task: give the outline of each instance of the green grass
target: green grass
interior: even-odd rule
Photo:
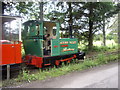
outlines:
[[[113,61],[118,59],[118,55],[117,54],[113,55],[109,55],[109,57],[105,56],[107,55],[102,54],[98,54],[96,58],[94,60],[88,59],[84,59],[86,60],[82,63],[73,63],[65,66],[64,64],[61,68],[53,68],[49,70],[45,71],[47,70],[43,71],[39,70],[39,72],[35,74],[31,74],[27,71],[23,71],[23,73],[19,75],[19,77],[15,80],[20,81],[27,81],[29,82],[35,80],[43,80],[47,78],[56,77],[67,74],[68,73],[75,71],[79,71],[82,70],[96,66],[103,64],[107,64],[108,62]]]

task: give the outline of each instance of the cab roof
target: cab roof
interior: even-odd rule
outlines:
[[[45,24],[46,24],[54,26],[56,25],[54,24],[58,22],[52,21],[46,21],[34,20],[30,20],[22,24],[25,25],[29,25],[27,26],[40,23],[44,22],[42,23]]]
[[[14,16],[2,15],[1,17],[0,15],[0,20],[1,18],[3,23],[6,22],[10,22],[17,19],[18,18],[22,18],[19,16]]]

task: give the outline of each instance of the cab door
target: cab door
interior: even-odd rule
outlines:
[[[15,48],[14,44],[2,44],[2,65],[7,64],[14,64],[15,62]]]
[[[59,39],[52,39],[51,42],[51,56],[55,56],[60,55],[60,48]]]

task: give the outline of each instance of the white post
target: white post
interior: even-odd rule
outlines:
[[[7,22],[9,23],[9,40],[12,41],[12,31],[11,26],[11,22]]]
[[[8,63],[7,68],[7,80],[11,79],[10,78],[10,65]]]
[[[21,39],[21,18],[19,18],[19,41],[23,41]]]

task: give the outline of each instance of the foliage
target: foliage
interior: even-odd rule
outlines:
[[[116,16],[115,14],[113,18],[115,18],[111,21],[113,21],[112,24],[107,28],[111,30],[109,34],[108,34],[106,38],[109,39],[114,39],[115,42],[118,43],[118,14],[116,14]]]
[[[99,52],[99,53],[107,51],[114,50],[118,49],[118,45],[113,39],[111,40],[106,40],[106,44],[107,42],[106,46],[101,45],[103,44],[102,41],[94,41],[93,44],[93,48],[90,52],[88,49],[87,44],[86,45],[82,43],[79,43],[78,48],[82,51],[86,52],[87,53],[95,52]]]
[[[39,19],[40,15],[41,10],[40,12],[39,2],[30,2],[27,1],[23,2],[3,2],[6,3],[5,14],[13,15],[14,17],[14,15],[19,16],[21,16],[23,20],[24,21],[32,19]],[[47,3],[42,3],[45,4]]]
[[[96,34],[94,37],[94,41],[102,41],[102,34]],[[109,38],[108,40],[110,40]]]
[[[62,30],[65,30],[67,33],[69,28],[69,23],[71,20],[72,24],[72,32],[75,38],[76,37],[77,37],[79,41],[84,40],[84,43],[88,42],[89,49],[90,48],[92,48],[93,43],[93,39],[95,32],[100,31],[98,30],[102,30],[102,28],[103,22],[102,24],[103,18],[108,18],[112,16],[113,14],[117,13],[118,9],[119,8],[116,8],[112,2],[85,2],[87,3],[83,2],[78,2],[64,3],[66,2],[62,3],[60,1],[57,5],[58,9],[60,7],[62,7],[63,10],[59,11],[52,11],[49,15],[48,13],[48,17],[49,19],[54,18],[54,20],[63,21],[60,23],[64,24],[64,27],[62,27]],[[72,22],[71,19],[71,15],[72,17]],[[70,6],[71,4],[72,8]],[[69,12],[72,11],[71,13]]]
[[[118,42],[118,37],[117,33],[111,32],[106,36],[106,39],[110,40],[114,40],[117,44]]]

